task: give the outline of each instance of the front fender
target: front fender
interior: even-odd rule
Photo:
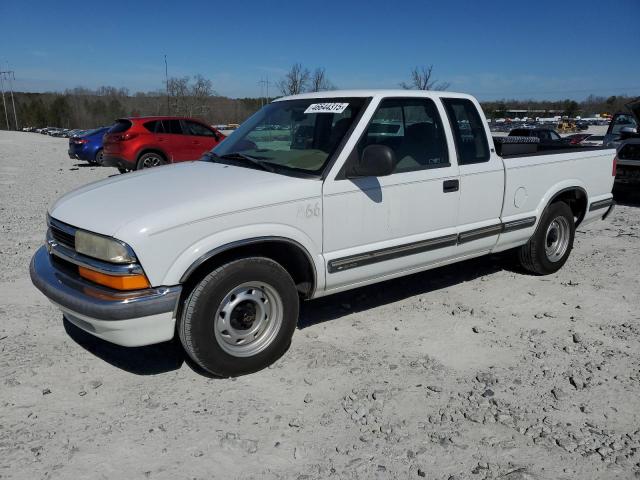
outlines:
[[[325,281],[324,262],[319,246],[305,233],[293,227],[282,224],[254,224],[221,231],[200,240],[194,243],[180,253],[167,272],[162,282],[163,285],[175,285],[180,283],[185,275],[192,266],[198,264],[201,259],[217,251],[223,251],[228,247],[233,247],[245,243],[251,243],[263,239],[275,240],[279,238],[285,240],[292,241],[304,249],[313,263],[316,273],[316,290],[324,290]]]

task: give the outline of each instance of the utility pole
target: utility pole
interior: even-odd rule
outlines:
[[[5,98],[4,91],[4,72],[0,72],[0,90],[2,94],[2,99],[4,108],[7,130],[11,129],[10,128],[9,124],[7,111]]]
[[[15,130],[19,130],[18,122],[17,117],[14,99],[13,90],[13,81],[15,81],[15,78],[14,71],[10,71],[9,74],[10,74],[9,81],[10,90],[14,116],[15,126]]]
[[[261,79],[258,83],[260,84],[261,88],[261,107],[264,105],[263,100],[264,89],[266,86],[266,103],[269,103],[269,84],[270,84],[268,75],[267,74],[266,79]]]
[[[264,105],[264,88],[267,81],[261,78],[259,82],[258,83],[260,86],[260,91],[261,107],[265,106]]]
[[[9,87],[13,109],[15,126],[15,129],[18,130],[18,126],[17,117],[13,92],[13,82],[15,79],[14,71],[8,69],[5,71],[0,71],[0,80],[1,84],[0,88],[2,91],[2,97],[5,114],[5,117],[7,125],[7,130],[11,129],[9,124],[6,103],[4,93],[4,81],[6,80],[9,85]]]
[[[167,115],[170,115],[170,103],[169,92],[168,75],[167,56],[165,53],[164,57],[165,67],[165,81],[166,85],[167,105]]]

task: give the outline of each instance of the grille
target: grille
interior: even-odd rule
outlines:
[[[51,223],[50,228],[52,237],[58,242],[75,250],[75,235],[62,229],[55,225]]]

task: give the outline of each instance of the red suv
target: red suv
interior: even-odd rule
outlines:
[[[225,136],[215,129],[195,119],[180,117],[161,116],[163,117],[141,117],[118,119],[114,125],[105,133],[103,144],[103,166],[111,166],[116,167],[122,172],[130,170],[137,170],[172,163],[191,160],[196,160],[223,140]]]

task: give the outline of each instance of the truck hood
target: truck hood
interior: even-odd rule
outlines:
[[[148,235],[199,220],[249,209],[315,197],[321,194],[322,183],[318,180],[291,177],[253,169],[216,163],[196,161],[160,167],[116,176],[86,185],[61,197],[50,209],[49,213],[53,218],[76,227],[105,235],[117,237],[118,231],[127,226],[144,235]]]

